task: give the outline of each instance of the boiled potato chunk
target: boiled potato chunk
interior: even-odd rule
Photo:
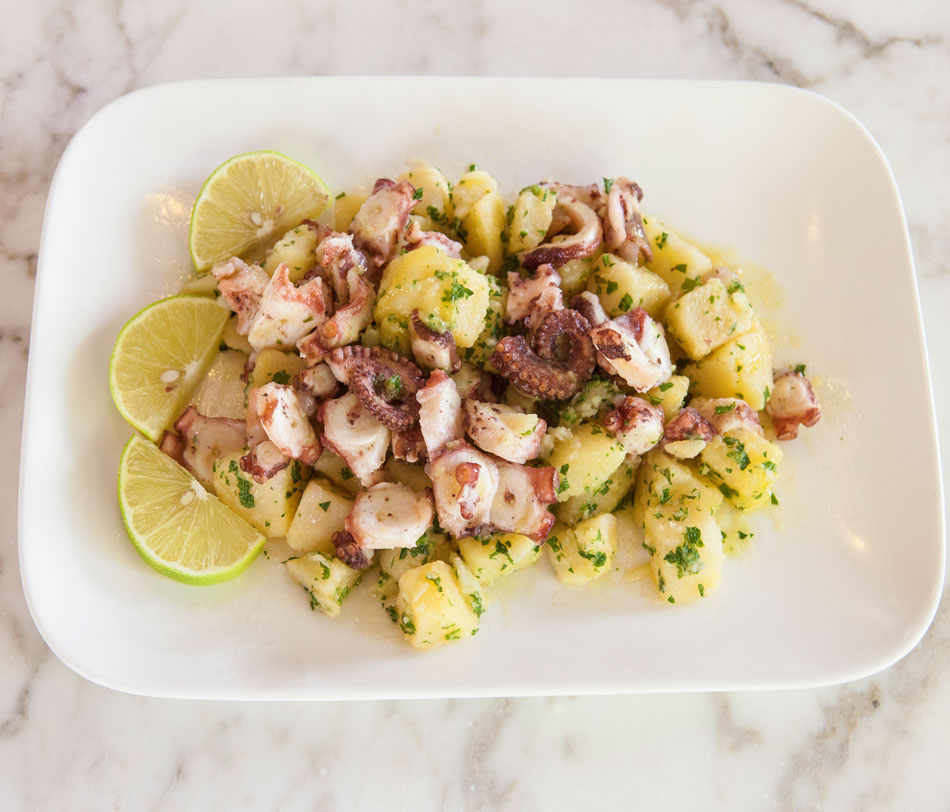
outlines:
[[[461,355],[463,360],[481,369],[489,367],[489,360],[498,342],[505,334],[503,319],[508,296],[508,287],[502,287],[497,278],[493,276],[485,276],[489,291],[489,304],[485,316],[484,328],[472,346],[462,350]]]
[[[215,297],[218,291],[217,280],[210,272],[206,272],[193,276],[183,282],[178,292],[181,295],[194,295]]]
[[[663,278],[651,271],[628,262],[612,254],[603,254],[594,265],[593,271],[588,281],[588,290],[597,295],[608,316],[614,318],[624,314],[634,308],[639,307],[647,311],[651,317],[658,319],[670,297],[670,288]]]
[[[458,541],[459,552],[467,567],[482,584],[490,584],[499,577],[525,568],[535,563],[541,555],[541,546],[528,537],[518,534],[509,533],[480,537],[465,537]]]
[[[665,315],[668,330],[692,360],[699,360],[728,341],[732,336],[740,336],[748,332],[753,326],[753,312],[752,307],[741,285],[730,285],[728,289],[719,279],[713,278],[683,294],[680,298],[666,306]]]
[[[333,554],[335,549],[331,541],[333,534],[344,529],[344,520],[353,507],[353,500],[338,490],[327,480],[321,477],[315,477],[308,482],[287,532],[286,541],[291,548],[298,552],[318,551],[327,554]]]
[[[773,383],[772,359],[768,340],[760,324],[756,321],[749,333],[731,339],[701,360],[687,366],[683,371],[693,382],[694,394],[714,398],[739,398],[744,400],[756,411],[762,410],[767,402]]]
[[[375,586],[374,593],[393,622],[398,623],[396,604],[399,588],[399,580],[403,573],[418,566],[439,558],[444,561],[449,556],[436,556],[437,544],[427,539],[413,548],[399,548],[380,550],[376,556],[380,572]]]
[[[662,277],[669,287],[673,298],[679,297],[685,280],[697,280],[713,268],[712,261],[701,249],[684,239],[652,216],[644,219],[644,227],[654,256],[646,265],[652,271]]]
[[[558,198],[554,191],[537,185],[533,185],[522,190],[512,207],[508,232],[508,250],[512,253],[536,248],[545,237],[552,221],[553,211]]]
[[[558,501],[563,502],[574,496],[591,494],[603,484],[624,460],[626,453],[621,445],[597,423],[581,422],[568,431],[562,431],[555,435],[551,449],[545,456],[546,463],[556,468],[560,477]]]
[[[281,537],[286,535],[301,498],[310,470],[295,461],[263,483],[257,483],[251,476],[240,469],[240,459],[245,452],[236,452],[215,462],[213,467],[214,489],[220,499],[250,524],[268,537]]]
[[[476,634],[479,624],[479,616],[473,609],[460,584],[456,573],[450,565],[442,561],[433,561],[404,572],[399,579],[399,591],[396,601],[396,607],[399,624],[407,642],[418,648],[434,648],[452,640],[456,640]]]
[[[347,232],[356,214],[369,196],[365,191],[343,192],[335,198],[333,211],[334,225],[334,230],[338,232]]]
[[[374,314],[383,344],[405,354],[409,351],[408,320],[412,311],[417,308],[423,321],[438,329],[451,330],[459,349],[474,346],[485,326],[485,315],[489,305],[489,284],[485,276],[473,270],[462,260],[451,257],[432,246],[424,246],[393,259],[386,267],[379,288]]]
[[[452,188],[451,195],[454,217],[460,221],[464,220],[478,201],[489,194],[498,194],[498,183],[490,174],[482,170],[473,169],[461,176],[457,184]]]
[[[317,260],[315,251],[318,241],[318,236],[316,230],[306,225],[301,225],[287,232],[275,245],[263,265],[264,270],[271,276],[282,262],[288,265],[288,275],[291,281],[298,283],[308,271],[315,267]]]
[[[417,492],[433,487],[431,481],[425,473],[423,462],[411,463],[404,460],[398,460],[391,457],[383,467],[383,471],[387,474],[389,481],[405,484],[413,490]]]
[[[558,504],[556,512],[557,518],[566,525],[572,526],[583,520],[596,515],[613,511],[630,490],[633,484],[635,470],[640,458],[628,457],[595,491],[583,493],[572,497],[566,501]]]
[[[714,483],[736,508],[747,511],[753,510],[771,501],[772,487],[777,477],[777,466],[782,462],[783,454],[778,445],[746,429],[734,429],[710,441],[700,455],[700,473]]]
[[[238,320],[236,315],[232,315],[226,324],[225,329],[222,335],[222,348],[225,347],[244,353],[248,355],[252,352],[252,348],[246,336],[240,335],[237,331],[237,326]]]
[[[680,522],[662,513],[659,517],[649,512],[646,517],[644,546],[650,554],[649,564],[659,596],[671,604],[684,604],[707,596],[719,585],[723,558],[722,536],[715,518],[709,514],[698,514]]]
[[[573,528],[556,526],[547,543],[548,556],[560,582],[567,584],[583,584],[599,578],[608,571],[617,548],[617,519],[612,513],[605,513],[581,522]]]
[[[228,349],[219,352],[211,364],[206,374],[192,395],[191,401],[202,415],[209,417],[227,417],[244,421],[246,415],[245,394],[245,384],[241,377],[248,359],[248,354]]]
[[[312,609],[321,611],[330,616],[339,616],[343,601],[360,579],[361,571],[352,569],[334,556],[318,552],[311,552],[304,555],[288,559],[284,564],[289,574],[309,592]]]
[[[277,349],[269,348],[261,351],[257,357],[255,364],[249,378],[248,388],[256,388],[272,381],[285,385],[289,385],[295,374],[306,367],[306,363],[303,358],[295,353],[285,352]]]
[[[558,268],[561,281],[560,286],[563,292],[565,303],[569,302],[571,298],[587,289],[588,282],[597,260],[593,258],[580,258],[569,260]]]
[[[398,180],[406,180],[412,184],[418,192],[421,188],[421,196],[417,200],[412,211],[414,214],[428,217],[436,223],[449,221],[452,216],[452,210],[450,186],[445,176],[439,169],[421,161],[413,164],[408,171],[399,176]]]
[[[336,486],[345,492],[354,495],[362,489],[359,481],[341,457],[324,448],[320,456],[313,467],[316,472],[321,474]]]
[[[463,241],[468,255],[472,257],[487,257],[489,261],[488,273],[496,275],[500,272],[504,255],[503,235],[506,223],[504,202],[500,194],[494,192],[485,195],[474,203],[466,216],[462,219],[458,231],[460,237]]]
[[[661,408],[664,413],[664,420],[668,422],[673,417],[682,409],[688,392],[690,381],[686,375],[673,375],[665,382],[647,391],[644,396],[650,403]]]
[[[723,502],[723,493],[697,476],[690,467],[659,449],[654,449],[644,457],[638,469],[633,512],[636,523],[645,527],[646,516],[694,523],[704,516],[713,515]]]

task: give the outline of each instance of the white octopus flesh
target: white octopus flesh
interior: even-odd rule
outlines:
[[[492,458],[461,440],[454,440],[445,445],[440,453],[430,459],[424,470],[432,482],[436,509],[441,527],[455,538],[479,534],[491,527],[491,511],[499,483],[498,467]]]
[[[603,239],[603,230],[600,218],[592,207],[573,197],[566,196],[559,191],[549,235],[554,233],[562,223],[574,229],[574,233],[560,234],[547,238],[545,242],[535,248],[523,251],[518,254],[521,263],[525,268],[533,269],[545,264],[550,264],[556,268],[571,260],[592,256],[598,251]]]
[[[441,370],[435,370],[430,374],[427,384],[415,394],[419,405],[419,423],[429,460],[433,459],[450,441],[460,440],[464,437],[462,401],[454,381]]]
[[[259,311],[265,289],[270,281],[267,273],[258,264],[250,265],[235,256],[228,260],[215,265],[211,271],[218,284],[218,288],[223,298],[233,312],[237,314],[237,332],[241,335],[247,335],[252,322]]]
[[[664,412],[640,397],[625,396],[614,409],[604,415],[604,425],[621,444],[628,454],[642,455],[659,444],[664,432]]]
[[[361,402],[354,394],[348,393],[338,398],[326,401],[318,408],[317,417],[323,425],[322,444],[341,457],[364,485],[376,484],[375,474],[384,463],[391,440],[391,433]]]
[[[406,248],[410,251],[424,246],[432,246],[451,257],[456,258],[461,258],[462,244],[437,231],[424,231],[419,222],[413,219],[406,230],[405,235]]]
[[[415,188],[407,180],[397,183],[384,178],[376,181],[373,192],[362,205],[353,219],[350,227],[356,247],[363,251],[371,265],[376,269],[380,269],[387,264],[395,252],[399,238],[406,226],[414,203]]]
[[[642,308],[635,308],[631,312],[603,323],[591,329],[590,336],[598,352],[598,362],[606,372],[618,375],[637,392],[644,392],[666,381],[673,374],[669,350],[662,326],[655,321]]]
[[[324,322],[327,310],[322,279],[317,276],[298,287],[289,279],[289,267],[283,262],[275,270],[265,289],[257,312],[251,322],[247,335],[248,340],[254,350],[259,351],[266,348],[293,348],[301,338],[307,335]]]
[[[505,314],[505,321],[509,324],[523,324],[530,318],[539,313],[563,308],[563,298],[560,275],[551,264],[545,264],[536,269],[533,276],[524,277],[517,271],[508,271],[509,294]]]
[[[309,419],[302,409],[296,393],[293,387],[272,381],[263,385],[256,391],[254,409],[268,438],[285,456],[298,460],[307,465],[313,465],[319,457],[322,449],[317,435]]]
[[[792,370],[784,370],[775,375],[772,393],[765,408],[770,415],[779,440],[790,440],[797,437],[800,424],[810,428],[819,422],[822,415],[818,399],[809,380],[800,372]]]
[[[528,537],[539,543],[546,539],[555,521],[555,515],[548,510],[548,506],[557,503],[558,472],[552,467],[532,467],[496,460],[498,475],[498,487],[490,509],[490,521],[494,529],[503,532],[514,532]]]
[[[222,417],[205,417],[192,405],[187,407],[173,426],[178,434],[177,442],[171,432],[166,432],[162,440],[161,449],[191,472],[206,489],[213,490],[213,468],[215,460],[243,449],[246,441],[245,421]]]
[[[757,413],[746,401],[736,398],[693,398],[688,405],[698,411],[720,436],[736,429],[743,429],[751,431],[763,437],[764,433]]]
[[[367,559],[373,550],[415,546],[419,540],[432,524],[434,511],[432,490],[426,489],[417,493],[407,486],[402,484],[383,482],[357,494],[352,508],[344,523],[345,529],[362,549]]]
[[[438,369],[448,372],[458,372],[462,365],[453,334],[449,330],[439,331],[432,328],[425,324],[421,318],[418,309],[414,309],[410,317],[409,328],[412,355],[420,367],[431,370]]]
[[[513,463],[525,463],[537,457],[540,452],[542,439],[548,426],[544,420],[533,415],[534,421],[532,426],[525,413],[511,406],[466,399],[463,405],[465,428],[470,438],[480,449]]]
[[[624,177],[619,177],[612,183],[604,212],[604,245],[607,250],[634,264],[638,263],[641,258],[645,261],[652,259],[652,251],[644,227],[639,205],[643,192],[639,185]]]

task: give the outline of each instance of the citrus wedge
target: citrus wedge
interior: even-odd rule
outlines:
[[[131,425],[156,443],[166,428],[178,416],[218,350],[219,342],[230,313],[210,298],[199,296],[175,296],[158,301],[140,311],[127,322],[118,335],[110,362],[110,388],[116,408]]]
[[[119,503],[130,539],[145,561],[158,571],[178,581],[194,584],[211,584],[234,578],[253,561],[265,544],[265,537],[229,509],[215,496],[207,492],[189,472],[136,433],[128,442],[121,456],[118,480]]]
[[[278,238],[305,219],[317,217],[327,206],[329,199],[327,188],[321,179],[306,166],[272,150],[239,154],[219,166],[204,183],[192,210],[189,243],[192,259],[198,272],[203,272],[216,263],[234,256],[243,256],[252,250]]]

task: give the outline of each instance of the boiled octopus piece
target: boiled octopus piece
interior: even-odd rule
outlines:
[[[323,427],[321,443],[342,458],[364,486],[375,484],[378,478],[374,476],[383,464],[387,455],[391,439],[391,431],[378,421],[353,393],[348,393],[338,398],[326,401],[318,407],[317,416]]]
[[[434,370],[430,375],[426,386],[416,393],[416,398],[419,405],[419,424],[429,459],[433,459],[449,442],[462,440],[464,435],[463,424],[462,401],[454,381],[441,370]]]
[[[244,448],[246,442],[245,421],[222,417],[205,417],[193,405],[186,408],[174,425],[180,439],[180,445],[163,438],[162,449],[165,453],[180,451],[180,458],[173,453],[169,454],[191,472],[206,489],[213,490],[213,470],[215,461]]]
[[[368,568],[372,562],[372,550],[369,555],[348,531],[336,531],[331,538],[337,557],[350,568],[359,570]]]
[[[525,422],[525,413],[513,407],[501,404],[487,403],[475,400],[466,400],[463,405],[465,427],[468,434],[477,447],[485,451],[512,463],[525,463],[537,457],[541,449],[541,441],[548,425],[544,420],[535,416],[534,426],[523,431],[519,430]]]
[[[548,510],[548,506],[557,502],[558,475],[556,469],[549,467],[532,467],[497,461],[498,486],[490,511],[490,520],[494,529],[503,532],[514,532],[528,537],[539,543],[546,540],[555,521],[555,515]]]
[[[761,436],[765,436],[757,413],[746,401],[736,398],[693,398],[688,405],[697,410],[720,436],[737,429],[743,429],[751,431]]]
[[[564,309],[547,312],[540,320],[532,338],[532,348],[522,336],[509,336],[499,341],[490,359],[493,366],[521,392],[534,398],[564,400],[573,397],[590,377],[596,365],[597,357],[589,333],[591,329],[589,322],[576,310]]]
[[[602,190],[599,184],[594,183],[584,186],[567,184],[553,181],[544,181],[538,185],[544,188],[554,191],[560,199],[574,199],[597,211],[603,206],[604,198]]]
[[[410,463],[415,463],[422,459],[426,456],[426,446],[423,434],[418,424],[406,431],[392,431],[391,443],[394,459],[403,460]]]
[[[413,356],[421,367],[432,370],[438,369],[454,373],[461,368],[462,362],[459,356],[453,334],[449,330],[441,331],[435,330],[424,323],[420,317],[418,309],[414,309],[411,315],[409,325],[409,334],[411,342],[411,349]]]
[[[632,263],[637,264],[641,258],[645,262],[652,259],[652,252],[644,226],[639,206],[643,193],[639,185],[623,176],[615,180],[610,189],[604,214],[604,246],[609,251]]]
[[[765,409],[771,417],[778,440],[790,440],[797,438],[799,426],[813,427],[821,418],[820,406],[810,381],[801,373],[793,370],[783,370],[775,376],[771,395]]]
[[[422,386],[425,377],[412,361],[384,348],[351,345],[332,350],[327,357],[327,364],[338,381],[349,386],[350,390],[379,421],[392,431],[406,431],[418,421],[418,403],[415,398],[416,393]]]
[[[315,330],[298,341],[296,346],[301,356],[311,365],[321,362],[329,351],[337,347],[353,344],[359,337],[364,328],[371,322],[375,293],[361,267],[353,265],[347,272],[347,291],[346,304],[338,307],[331,317],[327,319]]]
[[[351,299],[350,271],[355,270],[359,276],[366,272],[368,266],[366,256],[354,246],[352,235],[331,231],[327,227],[314,224],[313,227],[322,238],[315,249],[317,265],[306,274],[306,279],[316,276],[323,278],[329,289],[332,290],[336,306],[340,307]]]
[[[715,429],[695,408],[686,407],[667,423],[664,429],[662,441],[662,446],[665,452],[680,459],[689,459],[697,456],[716,435]]]
[[[424,470],[432,482],[436,509],[440,526],[456,539],[485,532],[491,525],[491,509],[498,487],[499,477],[498,468],[492,458],[460,440],[449,441],[442,451],[429,461]]]
[[[303,411],[309,416],[313,416],[320,402],[333,397],[339,392],[340,386],[337,380],[326,363],[320,363],[314,366],[306,368],[296,373],[292,379],[292,383]]]
[[[399,238],[406,226],[414,203],[415,188],[407,181],[396,182],[383,178],[376,181],[372,193],[362,205],[354,217],[350,227],[354,240],[354,245],[365,254],[370,264],[374,280],[395,253]]]
[[[621,444],[628,454],[643,455],[659,443],[664,433],[664,415],[661,409],[638,397],[626,396],[614,409],[606,413],[603,421],[605,426]]]
[[[457,388],[460,396],[464,399],[475,399],[487,402],[497,402],[503,394],[507,384],[503,386],[504,380],[482,370],[467,362],[463,362],[458,372],[452,374],[451,377]]]
[[[237,333],[246,336],[253,320],[258,313],[265,290],[270,280],[266,272],[258,265],[249,265],[235,256],[228,260],[215,265],[211,271],[217,281],[219,290],[223,298],[233,312],[237,314]]]
[[[255,394],[255,410],[268,439],[286,456],[298,460],[307,465],[313,465],[319,457],[322,449],[319,440],[309,419],[302,409],[294,389],[290,386],[271,381],[260,387]]]
[[[240,468],[251,476],[256,482],[261,483],[265,482],[290,464],[290,457],[286,456],[272,441],[266,439],[251,448],[240,460]]]
[[[598,352],[598,361],[603,369],[609,373],[618,375],[630,386],[638,392],[644,392],[666,381],[672,375],[672,366],[668,347],[662,327],[641,308],[636,308],[630,312],[592,328],[589,335]]]
[[[508,271],[509,294],[505,314],[505,322],[512,325],[525,323],[536,314],[563,308],[563,298],[560,275],[551,264],[545,264],[537,268],[532,276],[522,276],[516,271]]]
[[[390,549],[398,547],[413,548],[432,524],[434,511],[432,490],[426,489],[417,493],[404,484],[384,482],[375,485],[356,495],[353,507],[344,522],[344,529],[362,549],[367,559],[375,549]]]
[[[555,218],[566,217],[575,233],[557,235],[533,249],[520,252],[518,256],[522,265],[528,269],[534,269],[544,264],[550,264],[556,268],[571,260],[592,256],[596,253],[602,242],[603,232],[600,218],[591,207],[573,198],[564,198],[559,194],[554,213]]]
[[[451,257],[456,258],[461,258],[462,244],[437,231],[424,231],[417,220],[411,220],[405,234],[405,242],[407,250],[411,251],[424,246],[432,246]]]
[[[289,278],[289,267],[282,262],[276,269],[265,288],[258,310],[251,323],[247,333],[248,340],[254,350],[259,351],[265,348],[292,348],[302,338],[311,332],[325,320],[327,311],[322,279],[314,278],[297,287]]]
[[[591,325],[595,327],[609,320],[598,297],[593,292],[585,291],[574,296],[571,300],[570,307],[583,315]]]

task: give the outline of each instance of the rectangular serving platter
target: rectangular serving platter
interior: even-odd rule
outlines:
[[[24,589],[36,624],[54,652],[80,675],[115,689],[153,696],[248,699],[335,699],[758,689],[812,686],[859,678],[892,664],[915,646],[934,616],[944,580],[945,531],[932,394],[908,233],[894,178],[876,142],[850,114],[815,94],[770,84],[637,80],[410,78],[219,79],[158,86],[127,95],[100,111],[69,144],[54,178],[46,211],[36,287],[20,479],[20,560]],[[335,192],[401,172],[410,158],[427,158],[455,178],[472,162],[496,175],[508,196],[545,177],[581,184],[626,174],[645,189],[644,210],[705,243],[729,246],[746,261],[771,272],[783,294],[781,308],[770,314],[777,363],[807,362],[825,406],[822,423],[785,448],[777,511],[757,523],[756,542],[746,554],[726,561],[721,589],[708,600],[675,609],[657,600],[647,581],[631,581],[618,571],[587,589],[560,586],[545,562],[506,580],[487,611],[477,637],[422,654],[407,647],[364,583],[336,620],[311,612],[306,594],[284,573],[276,555],[261,558],[236,580],[209,588],[177,584],[146,567],[127,539],[116,501],[116,463],[130,431],[111,405],[106,371],[114,338],[127,317],[152,300],[173,293],[190,271],[186,231],[191,205],[203,179],[227,156],[256,149],[277,149],[312,166]]]

